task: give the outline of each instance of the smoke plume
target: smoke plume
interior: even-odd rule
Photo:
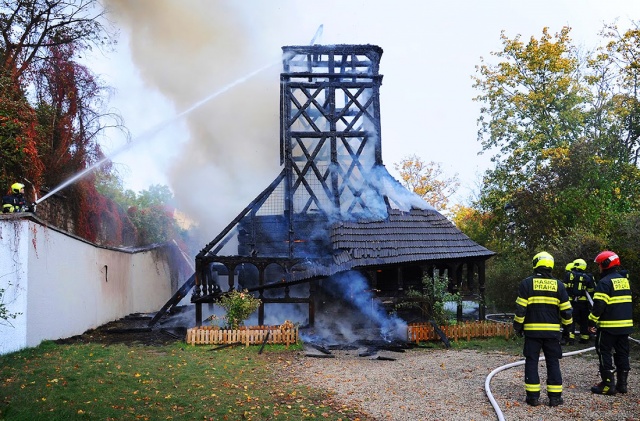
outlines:
[[[159,91],[173,102],[179,114],[203,99],[261,68],[265,69],[188,113],[184,119],[188,128],[183,139],[176,139],[177,157],[167,170],[169,182],[181,210],[200,224],[204,242],[209,241],[279,173],[279,73],[281,69],[281,49],[270,46],[257,29],[251,26],[252,16],[258,13],[275,13],[273,22],[277,22],[277,8],[252,10],[238,2],[208,2],[202,1],[180,2],[168,0],[108,0],[105,4],[111,15],[127,34],[133,61],[148,87]],[[154,149],[150,144],[149,153]],[[306,37],[310,39],[312,31]]]

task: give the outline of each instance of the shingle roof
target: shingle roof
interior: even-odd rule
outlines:
[[[386,220],[369,221],[339,222],[333,225],[330,234],[334,252],[334,263],[341,266],[357,267],[361,266],[408,262],[468,258],[488,258],[495,253],[476,243],[459,230],[455,225],[437,211],[426,209],[412,209],[409,213],[389,208],[389,216]]]

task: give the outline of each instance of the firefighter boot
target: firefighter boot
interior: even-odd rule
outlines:
[[[549,396],[549,406],[552,407],[558,406],[564,403],[563,399],[561,395],[552,395],[554,396]]]
[[[616,391],[620,393],[627,393],[627,382],[629,370],[618,370],[617,373],[618,377],[616,385]]]
[[[527,394],[526,401],[527,404],[531,406],[536,406],[540,405],[540,403],[539,396],[536,396]]]
[[[614,395],[616,394],[614,370],[602,370],[600,373],[602,381],[598,385],[591,387],[592,393],[606,395]]]

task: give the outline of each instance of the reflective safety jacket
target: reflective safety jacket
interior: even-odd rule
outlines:
[[[537,272],[532,276],[524,279],[519,286],[518,296],[516,300],[516,308],[514,320],[514,325],[516,329],[520,323],[523,327],[525,336],[541,338],[560,338],[561,325],[569,326],[572,322],[572,309],[566,289],[562,282],[552,277],[550,273]]]
[[[629,279],[618,271],[620,267],[615,267],[603,272],[603,278],[597,283],[593,297],[594,303],[591,313],[589,315],[589,320],[596,323],[598,328],[609,332],[613,334],[628,334],[633,332],[633,311],[632,298]]]
[[[3,205],[2,212],[5,213],[23,212],[27,210],[26,200],[22,194],[14,194],[2,197],[2,203]]]
[[[569,273],[571,273],[570,278],[571,288],[567,287],[570,298],[574,301],[588,301],[586,294],[587,293],[593,298],[595,287],[593,279],[591,275],[587,273],[578,270],[574,270]]]

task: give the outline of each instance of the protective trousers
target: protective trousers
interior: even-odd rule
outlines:
[[[588,341],[590,337],[588,329],[588,316],[590,312],[590,304],[586,301],[572,301],[573,313],[573,319],[574,323],[578,325],[580,334],[580,340],[584,341]]]
[[[627,334],[622,334],[616,335],[598,328],[596,335],[596,342],[595,346],[599,359],[599,368],[601,372],[613,372],[616,368],[620,371],[629,371],[630,367],[629,362],[629,340]]]
[[[558,338],[533,338],[525,336],[523,354],[525,358],[525,389],[528,397],[539,397],[541,388],[538,369],[540,353],[541,349],[544,355],[547,368],[547,393],[549,397],[556,396],[561,396],[562,390],[562,378],[559,361],[562,356],[561,346]]]

